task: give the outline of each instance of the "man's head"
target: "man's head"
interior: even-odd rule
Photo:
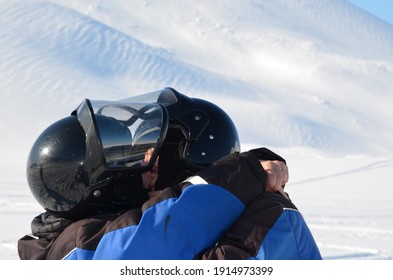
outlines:
[[[170,88],[159,91],[114,102],[85,100],[71,115],[49,126],[38,138],[31,149],[27,163],[27,177],[30,188],[37,201],[47,210],[56,214],[74,219],[81,218],[98,212],[113,211],[123,208],[138,208],[147,198],[147,190],[143,188],[142,173],[153,168],[159,156],[158,179],[155,189],[160,189],[183,180],[190,174],[228,154],[239,151],[239,140],[235,126],[227,114],[217,106],[207,101],[188,97]],[[149,160],[145,161],[146,152],[150,153]]]

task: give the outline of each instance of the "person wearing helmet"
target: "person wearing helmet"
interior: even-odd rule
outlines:
[[[284,207],[296,208],[286,196],[282,187],[288,180],[287,168],[284,159],[267,149],[263,148],[240,153],[237,131],[231,119],[221,108],[207,101],[188,97],[171,88],[119,101],[95,101],[86,99],[72,114],[48,127],[38,138],[31,149],[27,163],[27,176],[29,187],[35,198],[46,211],[32,220],[32,234],[21,238],[18,243],[18,251],[21,259],[169,259],[262,258],[279,256],[269,254],[273,247],[265,246],[264,238],[274,245],[275,238],[269,236],[277,222],[281,225],[283,219],[303,223],[304,243],[313,248],[310,253],[297,258],[319,258],[315,243],[300,213],[293,211],[290,217],[285,216]],[[249,239],[257,238],[249,233],[253,229],[263,228],[257,240],[259,245],[266,248],[246,257],[235,252],[247,250],[244,245],[228,246],[234,236]],[[254,215],[258,212],[263,212],[267,221],[258,220]]]

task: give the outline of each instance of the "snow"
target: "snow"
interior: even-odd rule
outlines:
[[[25,177],[25,163],[29,150],[36,138],[48,125],[69,114],[84,98],[113,100],[120,99],[170,86],[186,94],[215,102],[231,116],[239,131],[243,151],[259,145],[269,147],[287,159],[290,170],[290,180],[286,189],[305,217],[325,259],[393,259],[393,146],[393,110],[393,26],[380,20],[342,0],[292,0],[162,1],[38,0],[12,1],[0,0],[0,80],[2,103],[0,162],[0,259],[17,260],[17,239],[30,232],[30,220],[42,211],[28,189]]]

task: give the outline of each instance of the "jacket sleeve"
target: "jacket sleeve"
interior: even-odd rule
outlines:
[[[239,218],[216,244],[197,255],[195,259],[213,259],[217,260],[230,259],[321,259],[321,255],[311,232],[302,216],[293,203],[278,193],[273,193],[263,192],[246,205],[245,209]],[[247,156],[251,154],[261,160],[279,160],[285,163],[285,160],[276,154],[265,148],[248,151]],[[242,181],[239,179],[238,185],[242,186]],[[263,181],[266,177],[265,175],[261,181],[265,183],[267,181]]]
[[[263,201],[262,197],[257,198],[248,205],[240,217],[214,246],[197,255],[195,259],[214,260],[220,260],[229,259],[236,260],[249,259],[249,258],[257,255],[260,247],[265,237],[283,211],[283,207],[279,204],[271,201],[267,202]]]
[[[257,196],[264,192],[264,184],[266,177],[257,157],[251,152],[232,154],[203,169],[193,178],[174,188],[166,188],[143,205],[143,214],[139,224],[118,229],[106,233],[101,240],[95,253],[94,259],[193,259],[200,252],[214,245],[240,216],[248,203]]]
[[[264,192],[267,181],[267,174],[261,166],[260,161],[263,160],[278,160],[287,163],[283,158],[266,148],[259,148],[241,153],[235,153],[218,160],[208,167],[203,169],[197,174],[210,183],[223,187],[237,196],[246,204],[258,195]]]
[[[143,214],[139,224],[119,229],[106,233],[101,240],[96,250],[94,259],[192,259],[199,252],[214,244],[237,218],[243,210],[244,206],[239,199],[222,188],[208,184],[188,185],[179,197],[170,197],[146,209]]]
[[[289,200],[287,200],[279,194],[271,193],[264,193],[252,201],[246,208],[240,217],[225,234],[223,238],[212,247],[197,255],[195,259],[214,260],[232,259],[234,260],[247,259],[272,260],[306,259],[309,260],[322,259],[316,243],[305,221],[300,213]]]

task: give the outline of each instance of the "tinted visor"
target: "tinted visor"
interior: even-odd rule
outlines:
[[[146,169],[151,168],[155,161],[159,147],[165,137],[168,125],[167,114],[165,108],[161,105],[157,103],[130,102],[122,101],[106,101],[90,100],[86,99],[77,109],[73,114],[77,117],[79,122],[86,134],[86,162],[90,166],[92,173],[104,165],[104,169]],[[140,166],[143,160],[147,151],[153,147],[154,152],[150,161],[147,165]],[[97,170],[98,175],[101,170]]]

